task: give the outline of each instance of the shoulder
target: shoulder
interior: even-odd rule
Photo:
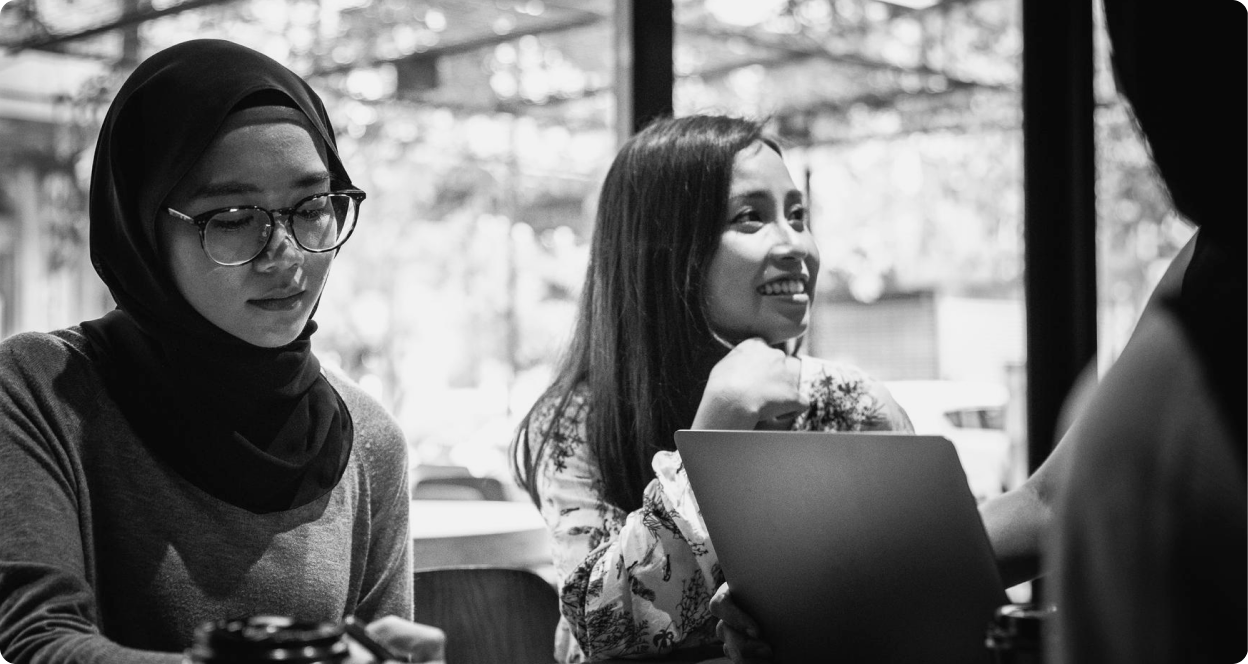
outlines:
[[[524,434],[529,437],[536,463],[556,472],[566,471],[570,457],[588,454],[586,421],[589,405],[589,391],[587,385],[582,382],[565,391],[553,390],[544,395],[534,406],[529,415]]]
[[[1212,432],[1227,425],[1218,410],[1214,386],[1202,365],[1198,351],[1186,333],[1179,318],[1166,309],[1159,309],[1141,317],[1130,342],[1101,381],[1086,407],[1066,435],[1077,443],[1071,449],[1073,457],[1081,460],[1071,464],[1088,464],[1104,472],[1138,470],[1140,466],[1153,464],[1163,444],[1186,439],[1218,438]],[[1192,436],[1197,431],[1208,435]]]
[[[808,356],[801,356],[802,363],[800,384],[803,395],[810,404],[807,412],[798,418],[797,427],[804,429],[829,430],[891,430],[908,431],[913,429],[908,418],[881,381],[875,379],[856,366]]]
[[[354,429],[354,445],[364,454],[367,464],[371,467],[389,468],[396,467],[405,469],[407,450],[405,438],[399,424],[384,406],[338,369],[321,365],[323,374],[348,408]]]
[[[88,361],[91,351],[91,344],[77,326],[47,333],[39,332],[22,332],[6,338],[0,342],[0,366],[7,370],[27,367],[48,366],[61,366],[77,361]]]
[[[570,427],[583,427],[588,410],[589,398],[589,390],[586,383],[580,382],[568,390],[550,391],[538,400],[530,412],[528,420],[529,435],[545,436],[549,433],[555,434]]]
[[[78,393],[101,389],[102,384],[91,344],[77,326],[48,333],[36,332],[22,332],[0,341],[0,390],[11,394],[15,391],[50,390],[67,399]]]

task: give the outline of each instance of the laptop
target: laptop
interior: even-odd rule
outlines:
[[[984,640],[995,608],[1008,602],[982,522],[954,447],[944,437],[878,433],[836,433],[680,430],[674,437],[722,568],[738,604],[756,619],[778,662],[888,662],[958,664],[991,662]]]

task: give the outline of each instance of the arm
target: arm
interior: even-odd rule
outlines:
[[[68,357],[65,349],[43,338],[23,335],[0,346],[0,534],[0,654],[14,662],[80,662],[94,664],[178,664],[182,654],[142,651],[124,648],[100,634],[89,550],[81,535],[80,510],[88,509],[82,491],[86,481],[76,470],[82,468],[73,443],[76,427],[70,424],[75,412],[67,401],[76,397],[99,400],[100,394],[77,394],[84,384],[99,385],[64,365],[82,358]],[[53,375],[62,389],[52,390]]]
[[[369,477],[371,522],[363,583],[355,614],[360,620],[371,621],[390,615],[410,620],[413,614],[412,579],[413,563],[410,550],[408,467],[406,444],[397,426],[379,405],[370,403],[377,412],[365,411],[365,417],[357,421],[356,451],[368,455],[364,468]]]
[[[352,453],[361,455],[369,489],[369,526],[363,578],[359,601],[351,613],[367,625],[367,634],[392,652],[407,657],[407,661],[430,662],[445,659],[445,634],[438,628],[413,622],[412,562],[409,527],[410,502],[408,476],[407,446],[401,430],[382,406],[366,396],[345,377],[332,373],[336,388],[350,399],[356,437]],[[353,650],[352,662],[373,662],[373,656]]]
[[[537,469],[542,512],[552,533],[555,563],[561,594],[561,613],[587,658],[661,654],[682,646],[698,645],[714,639],[708,602],[722,576],[677,455],[662,451],[653,459],[657,478],[646,487],[643,507],[629,514],[602,500],[585,439],[583,400],[555,425],[559,426]]]
[[[1233,412],[1219,408],[1217,393],[1199,354],[1176,317],[1158,315],[1140,320],[1131,347],[1107,374],[1085,417],[1075,427],[1082,427],[1079,447],[1072,449],[1069,470],[1056,497],[1052,531],[1044,550],[1054,568],[1051,589],[1059,605],[1054,632],[1062,637],[1049,645],[1060,662],[1240,662],[1246,650],[1245,560],[1248,513],[1245,502],[1244,439],[1235,433],[1230,417],[1243,417],[1242,401]]]
[[[1092,378],[1081,378],[1072,391],[1072,398],[1064,405],[1059,424],[1062,437],[1042,465],[1020,486],[981,505],[980,511],[1004,583],[1009,586],[1036,578],[1044,573],[1041,564],[1041,551],[1050,534],[1054,511],[1053,502],[1066,476],[1071,472],[1069,459],[1080,445],[1079,420],[1096,415],[1086,412],[1085,405],[1096,393]],[[1163,298],[1179,293],[1198,238],[1197,232],[1172,261],[1155,288],[1141,316],[1141,322],[1161,308]],[[1134,333],[1124,351],[1138,343]],[[1095,376],[1086,369],[1083,376]]]

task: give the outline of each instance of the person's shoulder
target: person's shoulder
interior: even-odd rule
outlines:
[[[406,454],[406,442],[400,425],[384,406],[338,368],[322,364],[323,374],[348,408],[355,432],[355,444],[363,443],[363,448],[375,456],[391,457]]]
[[[803,364],[802,369],[803,379],[823,375],[846,378],[852,380],[872,380],[866,372],[854,365],[843,362],[830,360],[809,355],[797,355]]]
[[[799,381],[803,390],[815,396],[827,398],[849,398],[864,394],[888,394],[882,382],[875,379],[859,367],[847,363],[803,355],[798,357],[802,363]]]
[[[882,430],[912,431],[913,427],[904,411],[897,403],[882,381],[875,379],[862,369],[851,364],[803,355],[799,382],[804,395],[810,403],[809,411],[798,419],[801,426],[838,430]]]
[[[549,389],[533,406],[528,419],[528,427],[531,434],[544,435],[554,426],[562,427],[571,426],[575,427],[584,423],[589,400],[589,389],[586,382],[580,381],[568,389]]]
[[[21,332],[0,341],[0,382],[40,382],[70,373],[90,373],[95,371],[92,347],[79,326],[48,332]]]
[[[1219,412],[1215,386],[1200,360],[1200,355],[1177,315],[1163,307],[1141,317],[1130,341],[1104,377],[1067,435],[1083,441],[1073,449],[1088,463],[1100,466],[1111,465],[1114,459],[1151,458],[1159,451],[1151,445],[1187,438],[1189,433],[1224,426],[1226,419]]]

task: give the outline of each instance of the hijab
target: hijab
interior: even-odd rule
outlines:
[[[84,332],[98,349],[107,388],[144,444],[164,463],[206,493],[255,513],[281,511],[307,504],[331,491],[343,474],[352,448],[353,426],[347,406],[321,373],[309,343],[317,325],[310,320],[294,342],[278,348],[256,347],[224,331],[200,315],[180,293],[157,242],[156,223],[173,223],[159,213],[164,200],[210,146],[228,115],[241,108],[275,105],[296,110],[314,138],[318,138],[336,187],[350,186],[324,106],[309,86],[289,69],[257,52],[223,40],[193,40],[165,49],[143,62],[124,83],[106,115],[96,148],[90,190],[90,250],[92,263],[117,303],[117,309],[98,320],[83,323]]]

